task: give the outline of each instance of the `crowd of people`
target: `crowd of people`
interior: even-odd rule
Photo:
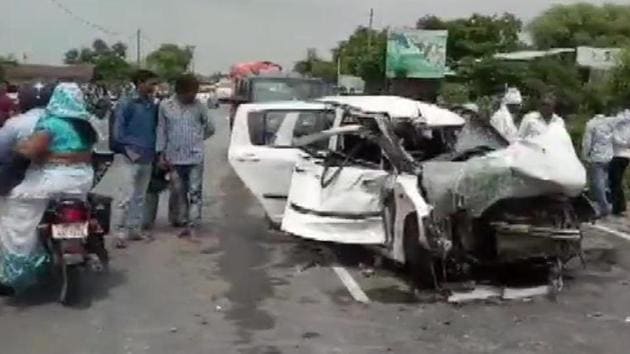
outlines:
[[[36,228],[51,197],[70,194],[84,199],[93,185],[93,171],[90,163],[93,149],[99,135],[90,122],[100,105],[92,103],[92,96],[99,96],[98,90],[87,90],[75,83],[27,85],[19,89],[18,104],[6,94],[7,84],[0,85],[0,210],[0,283],[16,289],[30,284],[49,261],[37,238]],[[204,142],[214,134],[214,126],[209,118],[207,105],[197,100],[200,84],[193,75],[183,75],[176,80],[173,95],[166,98],[157,96],[158,78],[152,71],[138,70],[132,78],[134,90],[120,97],[112,111],[110,147],[116,154],[115,163],[120,169],[116,207],[113,223],[117,248],[127,248],[129,241],[151,239],[150,230],[155,220],[160,191],[170,188],[169,219],[172,225],[180,229],[177,236],[191,239],[202,220],[204,156]],[[616,114],[596,116],[587,123],[582,143],[583,157],[588,173],[590,191],[600,217],[623,214],[627,209],[623,185],[625,171],[630,162],[630,111],[626,110]],[[509,143],[543,134],[551,125],[559,125],[564,129],[564,120],[555,113],[555,99],[551,96],[543,97],[537,110],[521,116],[524,99],[517,88],[508,88],[496,113],[490,118],[489,123]]]
[[[90,115],[80,88],[76,83],[60,83],[54,87],[43,85],[22,88],[19,93],[21,114],[8,119],[0,130],[0,168],[2,176],[8,176],[12,188],[5,190],[0,200],[0,284],[11,289],[23,289],[34,283],[48,268],[50,256],[39,241],[37,229],[51,198],[66,195],[84,199],[92,187],[93,173],[91,163],[92,149],[98,138],[97,134],[89,122]]]
[[[5,84],[0,87],[0,179],[0,293],[29,288],[50,265],[50,256],[39,242],[37,228],[51,199],[62,196],[84,199],[93,187],[94,173],[91,162],[93,149],[100,137],[91,122],[98,106],[88,102],[94,93],[75,83],[62,83],[26,85],[20,88],[17,100],[7,96]],[[214,134],[214,127],[209,118],[206,106],[195,98],[200,85],[193,75],[183,75],[175,82],[175,95],[160,101],[155,95],[158,82],[157,75],[149,71],[141,70],[134,74],[135,90],[131,94],[121,97],[113,110],[111,147],[122,172],[118,180],[117,212],[114,222],[118,247],[126,247],[128,241],[150,238],[143,228],[153,222],[147,219],[146,209],[157,208],[157,198],[148,198],[158,192],[149,187],[155,176],[170,176],[175,203],[173,210],[175,226],[182,228],[179,237],[192,237],[201,220],[204,149],[204,141]],[[147,198],[155,205],[146,205]]]
[[[626,211],[626,200],[624,190],[624,178],[626,169],[630,162],[630,110],[612,110],[608,115],[599,114],[592,118],[586,125],[582,143],[582,158],[585,164],[588,176],[590,197],[596,204],[598,217],[602,218],[611,215],[622,216]],[[529,138],[540,134],[546,130],[549,125],[554,124],[564,125],[564,120],[555,113],[555,99],[551,96],[547,96],[542,99],[539,110],[527,114],[520,118],[523,105],[523,97],[517,88],[508,88],[502,100],[500,109],[491,116],[490,123],[507,141],[511,143],[519,139]]]
[[[583,159],[585,161],[589,177],[591,196],[598,206],[599,215],[603,217],[609,215],[624,215],[626,211],[626,200],[624,190],[624,178],[626,169],[630,161],[630,109],[613,114],[605,115],[601,114],[594,117],[587,123],[582,143]]]
[[[184,75],[175,81],[175,95],[158,103],[154,97],[158,81],[156,75],[148,71],[139,71],[134,78],[136,90],[132,95],[122,99],[116,106],[113,131],[113,150],[118,153],[118,159],[123,167],[123,180],[121,184],[119,210],[114,224],[116,229],[117,247],[126,247],[129,240],[151,239],[151,234],[147,230],[152,224],[155,214],[146,210],[157,210],[158,192],[150,186],[153,177],[169,175],[171,183],[171,196],[174,206],[170,207],[172,225],[182,228],[179,237],[193,237],[195,228],[201,221],[203,173],[204,163],[204,141],[214,134],[214,127],[209,118],[207,107],[196,98],[199,88],[199,83],[193,75]]]

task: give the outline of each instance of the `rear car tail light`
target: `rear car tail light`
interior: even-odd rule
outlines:
[[[64,223],[71,223],[84,222],[89,220],[89,214],[87,208],[80,206],[68,206],[60,208],[57,212],[56,218],[57,222]]]

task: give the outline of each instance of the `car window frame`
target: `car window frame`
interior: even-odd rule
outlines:
[[[247,125],[248,129],[249,143],[252,146],[279,149],[295,149],[300,148],[294,145],[277,145],[269,144],[265,142],[261,143],[256,139],[256,135],[266,132],[266,116],[271,113],[278,113],[276,112],[285,113],[285,120],[287,115],[294,113],[311,113],[315,112],[322,113],[329,113],[332,119],[328,123],[328,127],[322,130],[322,131],[333,128],[335,123],[336,113],[334,109],[326,108],[322,109],[271,109],[252,111],[247,113]],[[258,116],[258,119],[263,119],[262,126],[258,132],[252,123],[253,116]],[[293,139],[295,139],[295,125],[293,128]],[[319,132],[314,132],[314,134]]]

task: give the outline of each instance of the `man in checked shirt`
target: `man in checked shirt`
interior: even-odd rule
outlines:
[[[194,228],[200,224],[202,216],[204,153],[204,141],[214,134],[214,126],[209,119],[207,107],[195,98],[199,89],[199,83],[193,75],[184,75],[177,79],[175,86],[175,95],[160,104],[158,116],[156,151],[161,165],[171,170],[172,191],[177,195],[170,197],[184,196],[188,198],[176,198],[184,201],[176,209],[179,218],[175,223],[184,227],[178,237],[192,237]]]

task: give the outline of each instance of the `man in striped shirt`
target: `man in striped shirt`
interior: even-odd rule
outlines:
[[[159,109],[156,148],[161,164],[171,169],[172,196],[178,200],[183,200],[177,208],[178,213],[175,223],[186,227],[178,236],[182,237],[190,237],[194,227],[200,224],[202,216],[204,149],[204,141],[214,133],[214,128],[209,119],[207,107],[195,98],[199,89],[199,83],[193,75],[184,75],[177,80],[175,86],[175,96],[161,102]]]

